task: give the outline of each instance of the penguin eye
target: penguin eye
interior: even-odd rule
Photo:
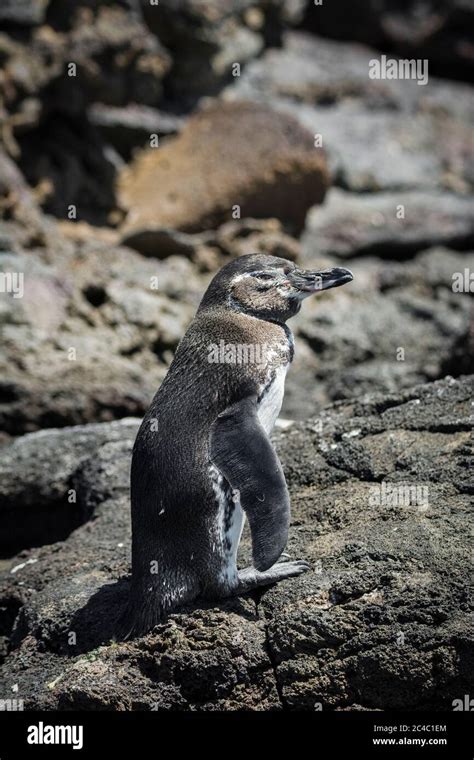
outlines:
[[[269,273],[266,273],[262,272],[260,273],[253,273],[252,276],[265,281],[271,280],[273,279],[273,275]]]

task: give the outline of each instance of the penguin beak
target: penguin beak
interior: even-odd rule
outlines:
[[[336,267],[329,269],[316,271],[295,269],[287,274],[287,278],[291,285],[307,295],[320,291],[340,286],[353,280],[353,275],[351,271],[344,268]]]

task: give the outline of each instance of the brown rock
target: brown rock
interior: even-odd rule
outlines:
[[[181,134],[158,149],[151,149],[139,156],[122,174],[119,181],[120,200],[128,212],[126,230],[145,230],[150,227],[163,226],[192,231],[215,227],[220,223],[232,219],[232,206],[239,205],[241,217],[275,217],[290,224],[297,230],[301,229],[308,207],[322,201],[328,184],[328,176],[324,155],[320,149],[314,147],[312,135],[304,129],[291,117],[277,112],[265,106],[243,102],[212,105],[191,118]]]
[[[284,233],[278,220],[274,219],[257,220],[253,219],[226,222],[218,231],[215,239],[219,247],[228,255],[235,257],[253,253],[259,253],[281,257],[296,261],[300,253],[299,242],[294,238]]]

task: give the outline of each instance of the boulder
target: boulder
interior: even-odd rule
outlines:
[[[310,211],[302,241],[303,256],[328,255],[350,258],[363,255],[369,255],[395,260],[410,258],[419,251],[429,247],[441,245],[453,248],[468,249],[474,247],[474,212],[470,197],[447,193],[422,191],[352,194],[335,188],[329,193],[325,204]]]
[[[161,147],[147,150],[122,171],[119,182],[120,200],[128,214],[124,229],[128,232],[163,226],[190,232],[212,228],[235,217],[236,207],[240,217],[277,217],[297,230],[302,229],[307,208],[323,200],[328,181],[323,152],[314,146],[313,134],[302,129],[292,117],[281,114],[267,107],[245,102],[229,103],[216,103],[195,114],[188,122],[178,137],[170,140]]]

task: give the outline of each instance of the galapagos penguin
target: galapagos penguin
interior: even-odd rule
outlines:
[[[213,278],[139,429],[133,450],[131,476],[132,552],[132,576],[130,598],[120,625],[122,638],[144,634],[179,606],[199,598],[220,599],[295,576],[310,568],[306,561],[278,561],[286,545],[290,518],[290,501],[282,468],[269,437],[281,407],[286,373],[293,357],[293,335],[286,322],[300,310],[302,300],[311,294],[352,281],[352,272],[343,268],[313,271],[299,269],[292,261],[267,255],[247,254],[225,265]],[[237,552],[245,516],[250,524],[253,567],[237,570]]]

